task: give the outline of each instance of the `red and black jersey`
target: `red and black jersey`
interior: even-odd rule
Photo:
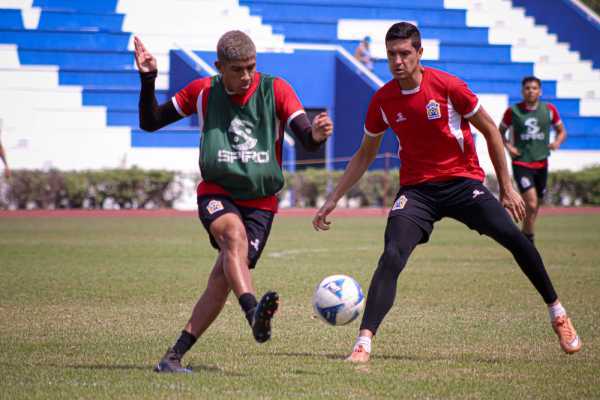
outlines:
[[[367,113],[365,125],[365,134],[371,136],[383,135],[387,128],[391,128],[399,142],[399,156],[401,160],[400,185],[412,185],[425,182],[442,181],[458,177],[464,177],[483,181],[484,173],[479,164],[468,119],[479,110],[480,104],[477,97],[461,79],[444,72],[425,66],[420,86],[411,90],[403,90],[396,80],[392,80],[378,90],[371,99]]]

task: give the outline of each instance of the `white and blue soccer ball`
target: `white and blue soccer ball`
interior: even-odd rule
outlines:
[[[325,322],[332,325],[344,325],[350,323],[358,317],[364,308],[365,298],[361,287],[357,281],[350,277],[345,275],[332,275],[322,280],[316,288],[313,298],[313,305],[316,315]]]

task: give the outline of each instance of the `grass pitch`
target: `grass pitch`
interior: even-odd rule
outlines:
[[[540,298],[504,248],[449,219],[437,225],[429,244],[418,247],[400,278],[396,302],[373,343],[372,362],[365,367],[344,363],[358,330],[358,321],[344,327],[329,327],[312,316],[311,299],[314,286],[325,276],[342,272],[356,278],[366,291],[382,247],[385,218],[334,218],[331,232],[314,233],[309,218],[277,217],[269,243],[254,275],[259,294],[269,289],[279,290],[283,303],[274,323],[273,339],[265,345],[256,344],[233,295],[221,315],[183,361],[192,365],[196,373],[186,376],[153,374],[152,367],[177,337],[204,285],[215,257],[200,223],[194,218],[1,218],[0,228],[0,399],[113,398],[290,399],[342,398],[347,399],[484,399],[495,398],[600,399],[600,215],[540,217],[537,242],[557,291],[571,315],[585,346],[581,353],[571,356],[563,354],[549,324],[547,312]]]

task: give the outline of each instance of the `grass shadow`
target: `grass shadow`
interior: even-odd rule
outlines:
[[[429,355],[416,356],[412,355],[377,354],[373,356],[371,360],[387,360],[419,362],[436,362],[440,361],[459,362],[463,362],[467,361],[481,363],[492,364],[504,363],[517,360],[507,358],[495,357],[461,356],[453,357]],[[324,358],[332,360],[344,360],[349,354],[320,353],[300,352],[279,352],[274,354],[272,353],[268,355],[288,357],[306,357],[319,359]]]
[[[154,372],[154,365],[111,364],[36,364],[37,367],[47,367],[55,369],[67,369],[90,370],[123,371],[130,371],[134,370],[141,371],[149,371]],[[189,364],[185,367],[191,368],[194,373],[201,372],[206,372],[216,374],[221,374],[232,377],[243,377],[247,375],[236,372],[229,372],[222,368],[217,366],[207,365]],[[0,363],[0,366],[11,368],[21,367],[22,365],[7,363]]]

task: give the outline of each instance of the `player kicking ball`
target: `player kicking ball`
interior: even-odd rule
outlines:
[[[158,372],[192,372],[189,368],[182,367],[182,358],[222,311],[229,293],[233,291],[250,326],[255,340],[261,344],[271,338],[271,320],[278,307],[279,297],[276,292],[268,292],[257,302],[250,270],[255,267],[267,241],[278,205],[276,194],[283,186],[284,180],[281,166],[284,131],[286,124],[307,150],[317,150],[333,132],[333,123],[326,113],[318,114],[311,123],[291,86],[282,79],[256,72],[256,47],[247,35],[239,31],[229,31],[222,36],[217,45],[218,59],[215,63],[220,75],[194,80],[163,105],[158,105],[155,95],[156,61],[138,38],[134,38],[136,63],[141,75],[141,89],[139,105],[140,124],[143,130],[155,131],[182,118],[195,114],[199,117],[202,142],[200,149],[200,166],[202,179],[197,189],[199,218],[209,235],[212,246],[218,250],[218,256],[208,279],[207,286],[194,307],[190,318],[174,345],[170,347],[154,370]]]
[[[413,24],[403,22],[395,24],[386,33],[386,43],[388,63],[393,79],[377,91],[372,98],[367,112],[363,142],[347,167],[337,186],[312,220],[315,230],[327,230],[330,226],[327,216],[334,210],[338,201],[361,177],[376,157],[385,131],[390,127],[400,142],[399,156],[402,161],[400,176],[401,187],[387,220],[384,249],[371,281],[358,337],[348,361],[365,363],[370,359],[372,338],[394,303],[398,278],[415,246],[428,241],[435,222],[445,217],[456,219],[481,234],[487,235],[511,252],[517,263],[542,297],[548,309],[552,326],[558,337],[561,348],[567,353],[575,353],[581,349],[582,343],[558,298],[539,253],[511,219],[522,220],[525,213],[524,201],[512,187],[505,159],[502,138],[495,124],[463,81],[449,74],[420,65],[422,52],[420,32]],[[500,201],[483,185],[484,173],[479,164],[469,123],[473,124],[485,137],[500,187]]]

